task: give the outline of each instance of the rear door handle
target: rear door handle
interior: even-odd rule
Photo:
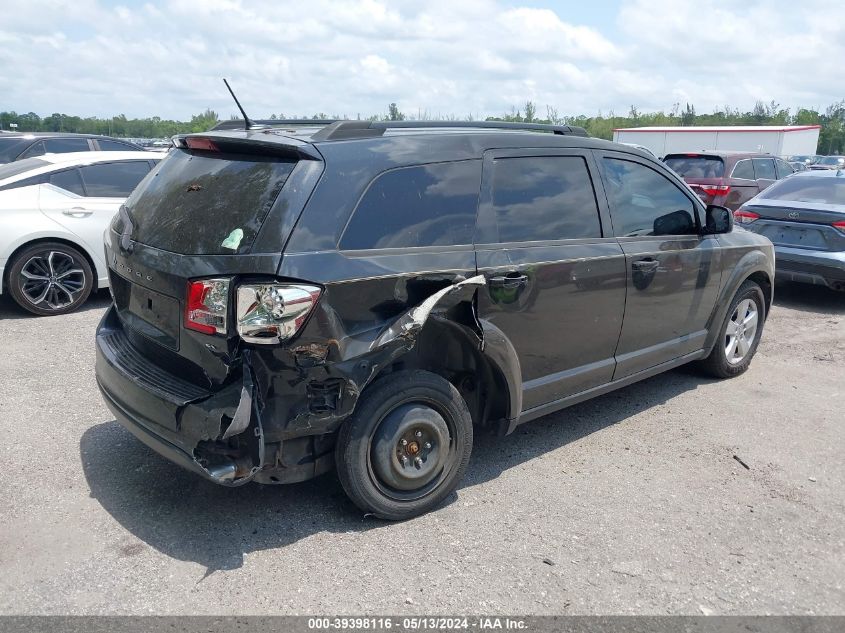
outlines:
[[[93,211],[86,209],[82,207],[72,207],[74,208],[63,210],[62,214],[69,217],[81,218],[86,217],[92,215]]]
[[[528,276],[516,272],[512,272],[505,275],[492,277],[488,279],[488,283],[491,287],[506,288],[517,288],[528,283]]]
[[[644,259],[632,262],[632,270],[639,272],[651,272],[655,271],[659,267],[660,263],[659,261],[652,259]]]

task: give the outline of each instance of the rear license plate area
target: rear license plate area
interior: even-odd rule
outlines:
[[[129,289],[128,304],[122,315],[125,322],[131,327],[142,334],[171,349],[178,349],[180,315],[179,302],[175,299],[136,284],[131,284]]]

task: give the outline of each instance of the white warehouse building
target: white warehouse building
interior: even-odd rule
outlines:
[[[745,151],[768,153],[781,156],[798,155],[816,155],[820,129],[820,125],[806,125],[804,126],[698,126],[676,127],[646,127],[613,129],[613,138],[615,142],[634,144],[649,148],[656,156],[662,157],[669,153],[694,152],[705,150]]]

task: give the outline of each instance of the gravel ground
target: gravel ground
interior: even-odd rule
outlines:
[[[0,613],[9,614],[519,613],[526,614],[845,614],[845,295],[813,287],[781,286],[752,369],[737,379],[720,382],[702,378],[685,367],[523,426],[512,437],[478,437],[467,478],[446,506],[421,518],[395,525],[365,517],[346,500],[333,474],[294,486],[225,489],[185,472],[151,452],[116,423],[99,397],[93,375],[93,333],[109,297],[102,293],[77,314],[45,319],[30,318],[0,297],[0,417],[4,434],[3,512],[0,516]]]

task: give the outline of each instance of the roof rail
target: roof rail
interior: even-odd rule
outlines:
[[[290,126],[326,126],[337,122],[337,119],[277,119],[255,120],[250,119],[252,125],[249,129],[255,129]],[[209,131],[220,130],[244,129],[244,119],[230,119],[232,120],[222,121],[213,126]]]
[[[388,129],[421,129],[442,128],[461,129],[470,128],[477,129],[531,131],[552,133],[559,135],[589,136],[583,128],[574,126],[533,123],[491,121],[469,121],[465,122],[445,121],[338,121],[323,128],[311,136],[311,141],[343,140],[361,138],[368,138],[382,136]]]

